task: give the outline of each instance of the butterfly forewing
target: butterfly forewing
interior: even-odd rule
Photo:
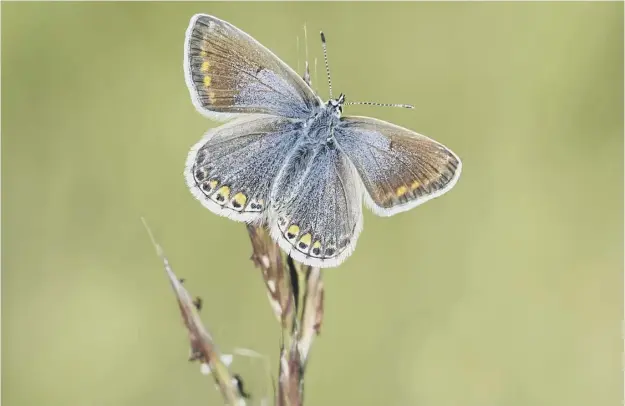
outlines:
[[[415,132],[383,121],[365,117],[343,117],[340,126],[335,130],[337,142],[356,168],[366,190],[365,200],[375,213],[382,216],[389,216],[412,208],[450,190],[456,182],[461,172],[461,161],[453,152],[441,144]]]
[[[303,119],[309,117],[314,107],[320,105],[320,100],[302,78],[270,51],[247,34],[227,22],[208,15],[197,15],[192,18],[186,34],[184,64],[187,85],[196,108],[211,119],[227,119],[233,114],[242,113],[266,114]]]
[[[209,130],[202,140],[193,147],[188,157],[185,172],[187,183],[196,198],[200,200],[205,207],[218,214],[235,220],[251,222],[262,217],[268,204],[271,187],[287,155],[294,145],[301,130],[302,124],[285,118],[266,116],[247,116],[235,120],[217,128]]]
[[[286,162],[273,187],[269,213],[272,236],[291,257],[304,264],[321,267],[329,267],[336,266],[345,260],[353,250],[362,227],[362,194],[355,170],[345,155],[332,144],[309,144],[304,140],[297,145]]]

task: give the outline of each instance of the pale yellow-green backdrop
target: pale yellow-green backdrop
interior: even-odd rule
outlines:
[[[223,350],[247,346],[270,356],[274,370],[279,334],[258,272],[249,260],[251,248],[243,226],[207,212],[187,191],[182,173],[187,151],[213,123],[200,116],[193,107],[183,79],[183,34],[193,13],[211,13],[244,29],[301,72],[304,61],[303,25],[307,23],[310,59],[321,56],[318,30],[326,31],[335,92],[356,100],[415,104],[416,110],[352,107],[346,114],[370,115],[406,126],[445,143],[464,160],[464,171],[454,191],[413,211],[382,219],[366,213],[364,230],[354,254],[342,267],[326,271],[326,317],[308,369],[306,395],[308,405],[531,406],[535,405],[602,406],[621,404],[621,335],[623,235],[623,3],[134,3],[4,3],[2,10],[2,399],[7,406],[74,405],[218,405],[221,398],[197,366],[187,363],[187,341],[170,288],[139,218],[145,216],[187,286],[206,301],[202,315]],[[238,357],[233,368],[244,375],[257,401],[266,393],[264,364]],[[321,63],[312,78],[324,99],[328,93]]]

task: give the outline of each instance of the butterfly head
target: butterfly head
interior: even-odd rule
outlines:
[[[332,110],[333,114],[339,117],[341,116],[343,109],[343,105],[345,102],[345,95],[341,93],[337,99],[330,99],[327,104],[327,107]]]

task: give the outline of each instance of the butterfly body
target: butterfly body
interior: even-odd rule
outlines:
[[[196,15],[191,20],[185,40],[184,68],[186,81],[194,104],[201,113],[212,119],[231,121],[208,132],[191,150],[187,159],[185,176],[191,192],[209,210],[237,221],[267,224],[275,241],[294,259],[308,265],[322,267],[336,267],[352,253],[362,227],[362,205],[363,201],[378,215],[387,216],[410,209],[449,190],[457,181],[461,168],[459,157],[442,145],[410,130],[368,117],[346,117],[342,115],[345,96],[323,103],[307,82],[272,53],[244,32],[224,21],[208,15]]]

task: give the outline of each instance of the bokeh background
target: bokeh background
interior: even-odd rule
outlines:
[[[244,226],[209,213],[187,191],[182,172],[188,149],[214,124],[194,110],[182,76],[183,34],[193,13],[211,13],[245,30],[295,68],[304,69],[304,23],[308,24],[310,61],[322,57],[317,31],[326,31],[335,92],[345,92],[350,99],[415,104],[415,111],[354,106],[346,114],[372,115],[413,129],[449,145],[464,161],[464,173],[452,192],[415,210],[388,219],[365,214],[365,227],[354,255],[340,268],[326,271],[326,313],[321,336],[314,344],[306,382],[306,404],[515,406],[542,405],[617,405],[622,398],[623,182],[623,3],[6,3],[2,3],[2,400],[4,405],[220,405],[220,396],[196,365],[187,363],[187,341],[172,293],[139,217],[145,216],[190,291],[205,298],[202,316],[224,352],[244,346],[269,356],[275,371],[279,335],[260,276],[249,260],[251,249]],[[236,357],[233,369],[243,374],[257,401],[267,392],[264,363]],[[321,63],[312,78],[324,99],[328,93]]]

